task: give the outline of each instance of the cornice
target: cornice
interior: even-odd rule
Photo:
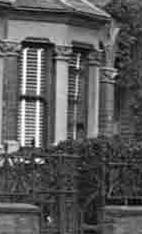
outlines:
[[[51,8],[47,9],[39,9],[31,8],[21,7],[17,7],[15,8],[11,8],[11,10],[20,11],[33,12],[37,12],[38,14],[41,13],[41,14],[45,13],[49,12],[47,13],[52,13],[56,14],[61,13],[59,14],[64,13],[65,13],[70,15],[82,17],[86,18],[93,20],[93,21],[98,20],[101,22],[102,21],[109,22],[111,21],[111,17],[108,17],[100,15],[91,14],[86,12],[87,13],[85,13],[81,11],[68,10],[66,9],[67,10],[50,9]]]
[[[106,23],[111,21],[111,18],[106,17],[101,15],[95,15],[77,11],[65,9],[60,10],[58,9],[41,9],[21,7],[14,7],[10,5],[9,6],[1,11],[6,14],[9,19],[16,20],[24,20],[41,21],[59,23],[64,23],[69,25],[73,25],[82,27],[97,28]],[[0,8],[2,8],[1,4],[0,3]]]
[[[45,1],[41,0],[35,1],[31,0],[29,1],[25,0],[21,1],[17,0],[0,0],[0,6],[4,4],[8,4],[10,10],[30,11],[43,12],[55,12],[53,13],[60,12],[73,13],[75,17],[75,15],[79,15],[84,17],[88,17],[92,19],[97,18],[100,20],[107,20],[111,18],[111,16],[106,12],[102,9],[96,6],[96,4],[94,4],[87,0],[78,0],[78,4],[75,3],[75,1],[69,0],[57,0],[55,1],[51,0]]]
[[[41,22],[45,22],[59,24],[64,24],[68,26],[72,26],[81,27],[89,29],[94,29],[96,30],[101,28],[107,22],[105,21],[99,21],[99,20],[94,18],[94,20],[93,20],[90,18],[79,15],[74,15],[73,13],[63,12],[47,12],[49,13],[40,11],[39,12],[35,11],[31,11],[9,10],[10,11],[5,11],[3,12],[5,16],[6,17],[10,20],[21,20],[28,21]]]

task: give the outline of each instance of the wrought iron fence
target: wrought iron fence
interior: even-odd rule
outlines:
[[[138,205],[142,204],[142,160],[141,155],[132,157],[127,158],[122,155],[115,155],[118,157],[109,158],[105,159],[104,164],[103,162],[105,177],[105,184],[104,182],[105,190],[105,204],[129,205]]]
[[[35,150],[29,151],[24,150],[13,154],[4,154],[0,155],[0,202],[19,202],[30,203],[35,204],[39,206],[41,210],[41,219],[42,233],[77,233],[76,204],[76,195],[77,191],[76,182],[76,169],[78,161],[78,157],[73,155],[66,155],[58,153],[50,155],[44,152]]]
[[[101,233],[101,228],[104,220],[103,207],[108,204],[129,204],[129,205],[142,203],[142,164],[141,153],[134,156],[133,154],[126,158],[125,154],[119,151],[104,151],[104,154],[102,158],[92,154],[91,157],[84,162],[82,162],[83,158],[79,156],[71,154],[65,154],[60,151],[49,153],[39,150],[27,150],[25,149],[13,154],[9,154],[5,153],[0,155],[0,202],[19,202],[30,203],[38,205],[41,209],[42,233],[67,233],[72,234],[81,233]],[[90,159],[92,163],[89,167],[90,161]]]

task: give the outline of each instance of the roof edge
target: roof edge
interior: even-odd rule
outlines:
[[[13,4],[14,2],[14,0],[9,1],[11,0],[0,0],[0,7],[2,5],[3,6],[4,5],[9,6]]]
[[[18,11],[24,11],[31,12],[29,11],[40,13],[38,12],[43,12],[58,13],[62,13],[73,14],[77,16],[83,16],[88,18],[89,19],[94,19],[94,20],[96,19],[100,21],[104,21],[108,22],[109,20],[109,23],[112,19],[113,18],[109,15],[110,16],[96,14],[84,13],[83,11],[79,11],[74,9],[70,10],[68,9],[60,10],[62,9],[57,10],[59,9],[42,8],[40,8],[36,9],[38,8],[26,7],[16,7],[10,4],[10,9]]]

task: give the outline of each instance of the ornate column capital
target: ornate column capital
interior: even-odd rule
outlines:
[[[68,60],[69,59],[72,52],[72,46],[68,45],[56,45],[55,48],[55,58],[59,60]]]
[[[95,49],[93,50],[89,53],[89,63],[90,67],[92,65],[93,66],[97,65],[95,66],[100,66],[102,55],[102,50]]]
[[[112,67],[101,67],[100,70],[101,75],[100,78],[101,78],[100,81],[106,83],[115,83],[115,78],[117,74],[117,69],[116,69]]]
[[[105,49],[106,61],[106,65],[109,66],[113,66],[114,62],[115,56],[114,46],[110,43],[106,45],[105,44]]]
[[[0,40],[0,56],[17,56],[21,48],[21,44],[20,42],[12,41],[5,39],[4,40]]]

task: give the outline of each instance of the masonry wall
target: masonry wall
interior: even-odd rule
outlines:
[[[18,204],[2,203],[4,204],[0,204],[0,234],[32,234],[30,233],[39,234],[40,232],[40,218],[38,210],[37,212],[37,207],[25,204]]]
[[[105,207],[105,221],[106,221],[104,225],[103,234],[138,234],[142,233],[142,207],[138,207],[116,206]]]
[[[9,20],[7,26],[8,30],[7,31],[7,38],[10,40],[18,40],[19,42],[25,40],[26,37],[48,38],[51,42],[61,45],[61,44],[65,45],[70,44],[73,42],[71,41],[76,41],[84,43],[88,43],[97,46],[98,42],[98,38],[100,34],[99,30],[91,29],[86,28],[88,27],[71,26],[64,24],[45,22],[35,21],[25,19],[21,20]]]
[[[5,234],[3,233],[10,234],[29,234],[33,233],[35,234],[39,234],[39,229],[38,225],[39,221],[38,222],[38,217],[32,216],[33,215],[21,214],[0,214],[0,234]]]

